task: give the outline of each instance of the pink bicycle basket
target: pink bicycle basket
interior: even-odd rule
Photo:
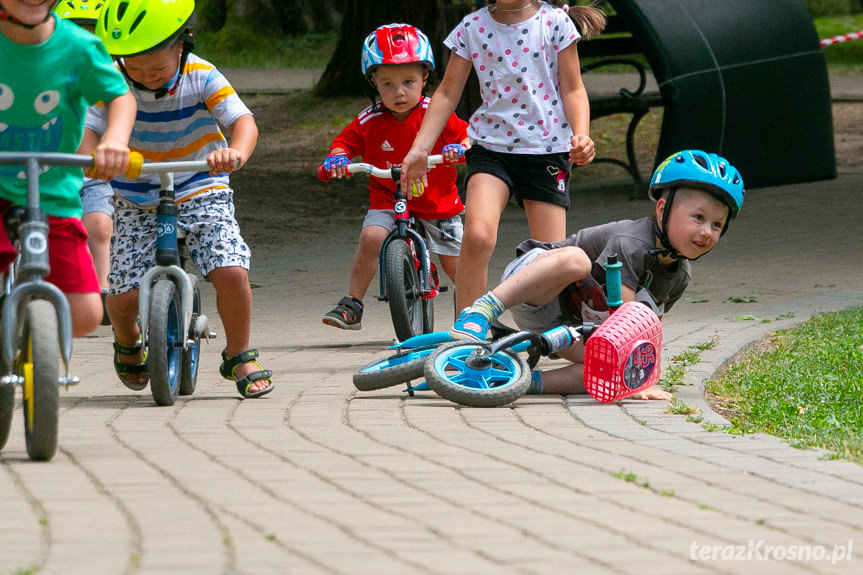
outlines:
[[[594,334],[590,336],[585,345],[584,381],[587,392],[599,402],[612,402],[628,397],[655,384],[660,376],[662,329],[660,321],[654,312],[645,305],[635,302],[626,302],[604,321]]]

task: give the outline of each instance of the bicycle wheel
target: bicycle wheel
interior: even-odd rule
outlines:
[[[15,384],[0,384],[0,450],[4,447],[10,434],[14,410],[15,388]],[[6,375],[5,369],[3,375]]]
[[[434,299],[430,298],[431,299],[423,299],[422,302],[423,324],[423,333],[434,333]]]
[[[491,356],[479,357],[473,352],[485,349],[481,343],[460,341],[443,345],[430,355],[425,364],[424,373],[429,387],[442,397],[458,404],[475,407],[495,407],[511,403],[526,394],[531,382],[531,370],[524,359],[509,350],[500,351]]]
[[[181,372],[179,395],[189,395],[193,394],[196,388],[201,343],[200,338],[194,336],[194,344],[182,351]],[[200,315],[201,309],[200,295],[197,276],[190,276],[193,287],[193,312],[191,329],[195,330],[195,323]]]
[[[148,346],[148,360],[151,391],[154,399],[158,405],[169,406],[174,404],[179,394],[183,338],[179,296],[173,282],[167,279],[160,279],[151,291]]]
[[[22,338],[18,359],[15,368],[16,374],[23,377],[23,399],[26,447],[31,460],[47,461],[53,457],[57,450],[59,397],[58,383],[60,358],[58,325],[54,306],[43,300],[35,300],[26,305]]]
[[[397,338],[403,341],[411,337],[423,333],[423,301],[415,261],[409,243],[398,239],[391,242],[387,248],[386,265],[387,265],[386,286],[388,301],[393,324]]]
[[[403,353],[373,362],[359,369],[354,373],[353,382],[356,388],[361,391],[370,391],[398,385],[416,379],[423,378],[425,359],[438,347],[433,345],[403,351]]]

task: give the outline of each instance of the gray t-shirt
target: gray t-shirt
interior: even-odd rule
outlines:
[[[657,256],[649,253],[656,246],[652,218],[643,218],[638,220],[623,220],[584,229],[559,242],[546,243],[531,239],[521,242],[516,249],[516,254],[520,255],[534,248],[550,250],[562,247],[573,246],[582,248],[593,263],[591,275],[596,282],[604,286],[606,279],[605,270],[602,266],[610,254],[617,254],[618,261],[622,263],[621,272],[622,284],[636,291],[643,288],[647,289],[658,306],[664,306],[666,313],[682,295],[691,280],[691,266],[689,260],[680,260],[671,268],[667,268],[660,263]],[[568,309],[562,300],[563,310]]]

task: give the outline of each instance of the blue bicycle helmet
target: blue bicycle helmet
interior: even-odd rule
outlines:
[[[667,236],[667,222],[676,190],[679,186],[700,189],[708,192],[729,207],[729,214],[721,235],[727,231],[730,221],[737,216],[743,204],[745,191],[742,178],[737,170],[725,159],[715,154],[709,154],[699,150],[684,150],[670,156],[659,165],[650,182],[648,193],[652,201],[657,201],[664,190],[669,190],[662,216],[662,227],[654,221],[654,230],[665,249],[656,252],[678,258],[682,257],[671,246]]]
[[[744,200],[744,190],[742,178],[737,170],[727,160],[714,154],[708,154],[699,150],[685,150],[672,155],[662,162],[655,172],[650,182],[649,193],[652,200],[657,201],[662,190],[684,186],[705,190],[715,196],[729,207],[729,219],[733,219],[739,212]]]
[[[417,28],[408,24],[393,23],[379,27],[364,39],[361,62],[363,74],[368,80],[376,66],[412,63],[419,63],[425,66],[428,71],[434,70],[434,59],[429,39]]]

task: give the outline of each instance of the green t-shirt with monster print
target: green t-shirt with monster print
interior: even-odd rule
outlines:
[[[108,102],[128,91],[127,84],[98,39],[74,24],[54,16],[57,28],[47,41],[38,45],[23,45],[12,42],[0,33],[0,151],[26,151],[75,153],[83,135],[86,106],[99,102]],[[82,208],[79,195],[83,174],[79,168],[50,167],[40,175],[41,209],[48,214],[63,217],[81,217]],[[0,165],[0,197],[17,204],[26,204],[26,184],[22,166]]]

